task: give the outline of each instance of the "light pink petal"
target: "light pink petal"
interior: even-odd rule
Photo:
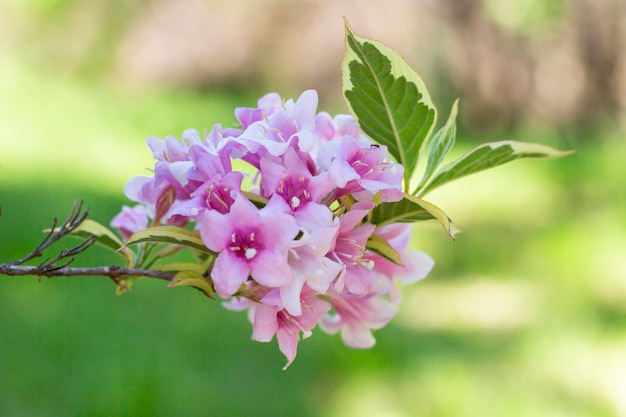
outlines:
[[[268,197],[274,193],[275,193],[279,186],[281,180],[285,174],[285,167],[273,160],[268,158],[264,158],[260,160],[261,182],[261,188],[265,196]]]
[[[267,249],[276,249],[281,250],[287,246],[299,232],[298,226],[294,218],[290,215],[274,212],[268,212],[268,206],[262,209],[259,230],[258,228],[260,242]]]
[[[247,280],[250,273],[250,268],[247,263],[230,251],[226,250],[219,253],[215,261],[211,275],[216,291],[221,298],[228,298],[235,294],[243,283]]]
[[[336,185],[340,188],[345,187],[349,181],[356,180],[360,178],[359,174],[355,171],[353,167],[344,159],[336,158],[331,164],[329,169],[329,173],[331,178]]]
[[[267,342],[271,341],[274,335],[278,331],[279,327],[277,316],[278,308],[274,306],[260,304],[255,310],[253,326],[253,332],[252,339],[261,342]]]
[[[398,311],[398,306],[381,297],[373,297],[368,300],[368,304],[365,308],[365,313],[363,319],[371,329],[379,329],[387,325],[392,318]]]
[[[398,280],[405,284],[414,283],[426,277],[430,272],[434,266],[434,260],[427,253],[416,251],[410,251],[401,257],[406,267],[406,272],[401,270],[395,276]]]
[[[294,274],[293,278],[291,282],[279,288],[281,301],[286,310],[293,316],[300,316],[302,313],[300,295],[301,297],[301,291],[304,285],[304,276],[300,274]]]
[[[309,192],[311,196],[312,201],[318,202],[336,187],[330,176],[328,172],[323,172],[318,175],[310,179],[309,186]]]
[[[366,295],[371,289],[374,284],[374,281],[376,277],[372,271],[357,265],[352,267],[347,268],[346,274],[344,276],[344,283],[347,289],[353,294],[360,296]]]
[[[355,227],[369,212],[375,205],[375,203],[368,201],[364,201],[353,205],[351,209],[342,216],[341,218],[340,233],[346,233]]]
[[[265,117],[273,113],[282,106],[283,102],[282,97],[277,93],[273,92],[267,94],[260,98],[257,102],[260,110],[262,110]]]
[[[326,206],[318,203],[311,202],[305,205],[302,209],[298,210],[294,215],[298,225],[307,231],[312,232],[321,228],[331,228],[334,232],[338,231],[338,224],[335,224],[332,211]]]
[[[307,90],[302,93],[295,104],[291,113],[292,117],[296,122],[299,130],[313,130],[315,126],[315,118],[318,102],[318,95],[316,90]]]
[[[339,114],[334,117],[334,123],[336,127],[337,132],[342,136],[346,135],[353,137],[360,137],[361,133],[360,129],[356,121],[352,115],[344,114]]]
[[[277,338],[279,345],[280,351],[284,354],[287,359],[287,362],[283,369],[284,370],[288,368],[295,358],[297,353],[297,348],[299,340],[299,334],[289,331],[289,329],[280,328],[277,332]]]
[[[205,245],[212,251],[217,252],[224,250],[231,238],[233,231],[233,226],[231,218],[229,215],[224,215],[214,210],[206,210],[199,225],[200,229],[201,237]]]
[[[144,191],[146,184],[150,183],[154,181],[154,177],[140,176],[135,176],[130,179],[126,184],[124,189],[124,193],[126,197],[132,201],[138,202],[142,202],[147,203],[146,196]]]
[[[375,345],[375,339],[369,329],[361,323],[350,323],[342,328],[341,335],[342,341],[348,346],[353,348],[364,349],[370,348]]]
[[[307,297],[303,304],[303,314],[297,318],[300,325],[305,332],[304,338],[310,336],[310,332],[318,323],[322,316],[324,316],[331,309],[331,305],[327,302],[309,294],[310,290],[307,286],[303,290],[303,297]]]
[[[253,228],[258,226],[259,222],[259,212],[252,202],[249,201],[246,197],[241,194],[238,194],[231,208],[229,216],[232,220],[234,225],[238,228],[252,227]]]
[[[326,140],[330,140],[334,137],[334,133],[335,128],[333,124],[333,121],[330,115],[326,112],[319,112],[316,117],[315,122],[315,132],[321,136]]]
[[[325,293],[328,289],[330,285],[337,277],[343,268],[343,265],[333,261],[326,257],[317,254],[308,248],[305,247],[297,251],[299,259],[293,262],[292,267],[294,270],[294,277],[302,276],[305,278],[307,285],[318,293]]]
[[[249,260],[250,266],[251,274],[255,281],[271,288],[277,288],[291,282],[293,275],[292,271],[288,264],[284,254],[276,250],[269,250],[265,249],[258,252],[253,259]]]
[[[335,334],[341,330],[343,326],[343,322],[340,316],[335,314],[331,315],[327,314],[322,316],[319,322],[319,327],[325,332],[329,334]]]

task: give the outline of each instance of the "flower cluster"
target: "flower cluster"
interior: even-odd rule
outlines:
[[[283,101],[278,94],[272,93],[260,98],[257,108],[238,108],[235,112],[239,128],[224,128],[218,124],[203,134],[191,129],[184,132],[181,141],[169,136],[165,139],[149,138],[148,143],[156,160],[153,176],[132,177],[125,189],[126,196],[139,204],[133,208],[125,207],[111,222],[125,238],[150,226],[173,225],[198,230],[203,242],[213,255],[207,262],[207,278],[228,309],[247,309],[253,328],[253,340],[265,342],[277,338],[280,350],[287,358],[287,367],[295,359],[298,341],[309,336],[317,324],[328,333],[341,332],[342,340],[350,347],[367,348],[375,344],[371,330],[383,327],[396,312],[402,296],[397,282],[410,283],[425,277],[434,265],[432,259],[424,253],[409,251],[410,224],[402,223],[378,226],[368,221],[371,212],[378,204],[402,200],[403,166],[387,160],[387,148],[366,138],[352,116],[317,112],[318,94],[310,89],[295,100]],[[394,262],[367,246],[372,239],[385,242],[400,255],[401,262]]]

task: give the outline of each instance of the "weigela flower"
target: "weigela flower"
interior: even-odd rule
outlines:
[[[270,342],[275,334],[281,351],[286,357],[288,362],[283,369],[287,368],[295,358],[300,337],[307,338],[312,334],[311,330],[315,327],[322,316],[330,310],[331,305],[316,296],[314,291],[306,289],[302,292],[301,302],[303,306],[301,314],[294,316],[282,307],[276,292],[269,293],[257,304],[250,307],[253,326],[253,339],[262,342]]]
[[[432,259],[424,253],[408,250],[410,227],[405,224],[391,224],[381,227],[370,222],[370,213],[382,202],[401,201],[404,167],[388,159],[386,147],[373,142],[365,136],[352,116],[317,112],[318,97],[316,91],[308,90],[297,99],[284,101],[276,92],[263,96],[255,109],[243,107],[234,110],[239,127],[225,128],[217,124],[203,134],[194,129],[185,130],[180,141],[171,136],[147,140],[155,160],[153,175],[131,178],[124,190],[128,198],[141,204],[133,208],[126,207],[111,221],[125,239],[145,228],[162,224],[185,226],[197,230],[210,255],[199,258],[207,268],[206,275],[226,308],[247,311],[253,326],[253,340],[266,342],[276,338],[289,366],[295,358],[299,339],[309,337],[318,322],[323,330],[331,333],[340,332],[343,341],[350,347],[365,348],[374,345],[372,330],[386,325],[397,310],[401,297],[399,282],[410,283],[426,277],[433,265]],[[399,255],[400,265],[367,247],[372,236],[386,241]]]
[[[292,272],[287,262],[287,253],[288,245],[296,236],[299,230],[293,217],[275,209],[269,202],[261,211],[242,195],[238,195],[228,213],[223,214],[215,210],[206,210],[200,225],[202,239],[208,248],[218,254],[211,273],[216,291],[220,297],[227,298],[235,294],[239,288],[250,276],[255,282],[273,289],[292,282]]]
[[[111,220],[111,226],[117,229],[124,239],[128,239],[131,235],[148,227],[149,219],[145,206],[141,205],[137,205],[132,208],[128,206],[123,206],[122,211]]]

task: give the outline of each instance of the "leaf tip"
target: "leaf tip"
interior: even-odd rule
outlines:
[[[453,241],[456,241],[456,236],[460,233],[462,233],[462,230],[456,227],[450,219],[448,217],[449,223],[450,221],[449,226],[447,232]]]

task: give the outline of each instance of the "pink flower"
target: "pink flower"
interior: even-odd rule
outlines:
[[[339,234],[332,252],[333,257],[344,265],[344,270],[335,284],[336,291],[341,292],[346,287],[352,293],[359,295],[366,295],[371,289],[376,277],[372,270],[375,264],[366,253],[365,248],[368,239],[375,229],[375,225],[367,223],[361,224],[362,220],[374,206],[374,202],[364,201],[356,204],[340,218]]]
[[[379,255],[374,253],[368,256],[374,261],[376,272],[385,276],[389,279],[396,279],[404,284],[414,283],[426,277],[430,272],[434,265],[434,260],[426,253],[407,249],[411,234],[411,224],[405,223],[398,223],[384,226],[376,229],[375,234],[383,238],[400,254],[403,265],[398,265]]]
[[[279,288],[281,301],[288,312],[296,316],[302,314],[300,300],[301,292],[305,286],[320,294],[324,294],[343,269],[343,265],[327,257],[327,254],[335,244],[339,226],[339,222],[325,206],[310,206],[325,209],[327,216],[310,217],[307,221],[308,229],[302,229],[302,235],[298,240],[291,243],[288,256],[288,262],[294,274],[291,282]]]
[[[333,197],[338,198],[344,195],[351,194],[358,200],[372,200],[376,193],[380,191],[382,201],[400,201],[403,196],[401,187],[404,171],[403,165],[386,162],[387,148],[373,143],[362,137],[358,139],[351,136],[344,136],[323,144],[318,155],[317,162],[322,169],[327,169],[331,178],[339,189]]]
[[[343,292],[339,294],[329,293],[325,296],[330,300],[336,313],[335,315],[327,315],[321,318],[319,323],[321,328],[327,333],[334,334],[341,330],[341,339],[346,345],[355,348],[370,348],[375,344],[375,340],[370,330],[384,327],[397,312],[398,307],[383,296],[373,294],[363,297],[359,297],[347,292]]]
[[[319,203],[324,196],[332,190],[334,186],[327,173],[323,173],[317,176],[313,176],[304,161],[300,159],[296,151],[292,148],[288,148],[282,158],[282,161],[278,162],[272,159],[265,158],[260,161],[261,185],[262,194],[267,197],[277,194],[283,198],[293,212],[296,212],[303,209],[310,203]]]
[[[271,201],[261,211],[242,195],[237,195],[229,213],[223,214],[215,210],[206,210],[199,226],[202,240],[210,250],[218,253],[211,274],[217,294],[225,299],[235,294],[250,275],[259,284],[273,288],[291,283],[293,274],[287,262],[287,253],[288,245],[298,233],[299,229],[293,217],[277,210]]]
[[[111,226],[117,228],[120,233],[125,240],[129,238],[133,234],[147,228],[149,220],[145,206],[141,205],[137,205],[131,208],[126,205],[122,207],[122,211],[111,220]]]
[[[302,338],[308,338],[321,317],[329,311],[331,307],[328,303],[316,297],[314,292],[304,287],[301,300],[302,308],[302,315],[294,316],[282,307],[280,299],[276,291],[271,292],[264,297],[259,304],[254,304],[250,309],[253,325],[253,339],[262,342],[270,342],[275,334],[281,351],[286,357],[287,362],[283,370],[287,368],[296,357],[297,347],[302,332]]]
[[[291,144],[302,141],[310,144],[314,135],[316,111],[318,100],[317,91],[309,90],[302,93],[296,102],[288,100],[281,107],[276,107],[276,96],[270,96],[268,101],[270,112],[262,108],[256,111],[252,109],[239,110],[238,116],[247,123],[244,132],[235,140],[248,150],[248,153],[241,158],[259,169],[261,158],[276,157],[281,156]],[[263,118],[259,119],[262,114]]]
[[[251,124],[262,120],[277,111],[282,105],[282,100],[279,94],[275,93],[268,93],[257,101],[258,108],[252,108],[240,107],[235,110],[235,116],[245,130]]]
[[[241,183],[243,179],[243,174],[239,172],[229,172],[224,175],[217,174],[211,179],[197,188],[190,196],[191,198],[175,207],[170,213],[188,217],[198,220],[202,218],[205,210],[215,210],[225,215],[230,209],[235,200],[235,196],[241,191]]]

